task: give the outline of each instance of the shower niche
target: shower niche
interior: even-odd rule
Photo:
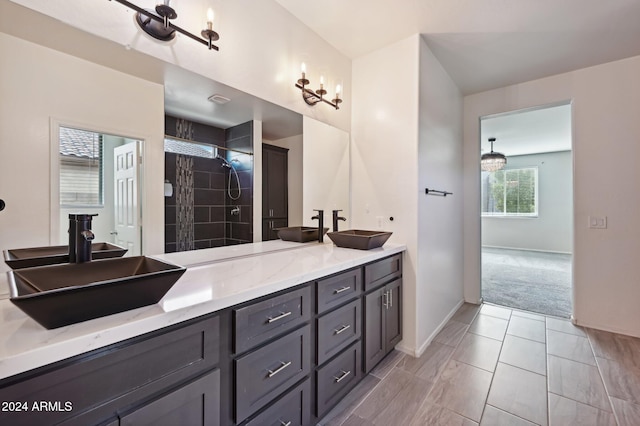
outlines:
[[[253,121],[223,129],[167,115],[165,115],[165,253],[248,243],[253,242],[253,177],[254,171],[253,142]]]

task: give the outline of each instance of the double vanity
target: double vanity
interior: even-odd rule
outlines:
[[[15,307],[9,300],[0,300],[0,404],[0,424],[131,425],[149,424],[230,425],[315,425],[401,340],[402,256],[405,246],[391,243],[372,250],[357,250],[314,242],[305,244],[276,240],[266,242],[153,256],[155,260],[184,266],[187,270],[159,303],[54,329],[48,331]]]

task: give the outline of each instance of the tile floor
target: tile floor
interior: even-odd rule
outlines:
[[[384,360],[336,407],[323,420],[322,425],[435,425],[452,426],[495,425],[514,426],[525,425],[640,426],[640,339],[597,330],[578,328],[566,320],[485,304],[481,306],[464,304],[438,335],[419,359],[394,351]]]

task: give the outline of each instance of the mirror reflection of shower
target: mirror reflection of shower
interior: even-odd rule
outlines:
[[[241,189],[239,177],[236,169],[233,164],[239,162],[236,158],[232,159],[230,163],[223,157],[219,155],[216,157],[222,161],[222,167],[228,168],[229,172],[227,188],[227,194],[231,200],[238,200],[241,195]],[[236,186],[236,196],[232,195],[232,178],[235,174]]]
[[[169,252],[211,248],[253,242],[253,122],[248,122],[224,129],[165,115],[165,185],[171,187],[172,191],[165,191],[165,252]]]

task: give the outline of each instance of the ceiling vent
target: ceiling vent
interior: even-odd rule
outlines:
[[[228,103],[230,100],[230,98],[228,98],[222,95],[218,94],[213,94],[215,95],[211,95],[208,99],[210,101],[221,105],[224,104]]]

